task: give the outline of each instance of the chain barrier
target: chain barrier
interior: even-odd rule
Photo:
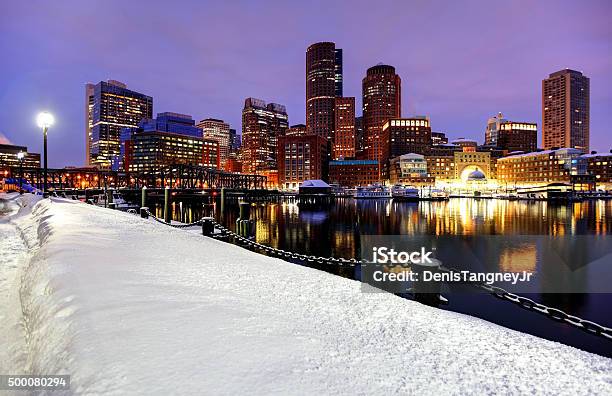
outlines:
[[[259,243],[251,239],[238,234],[232,231],[224,226],[213,220],[213,223],[216,229],[219,229],[220,233],[218,234],[213,234],[213,238],[226,238],[230,237],[236,242],[252,249],[259,250],[271,256],[286,259],[300,260],[312,264],[317,264],[321,265],[326,264],[331,264],[341,266],[353,267],[361,263],[361,261],[354,259],[323,257],[290,252]]]
[[[170,226],[174,228],[186,228],[195,226],[199,226],[203,223],[203,219],[201,219],[197,221],[192,223],[182,224],[172,224],[161,219],[160,219],[153,214],[151,213],[149,209],[144,209],[148,216],[149,216],[159,223]]]
[[[512,293],[498,286],[491,285],[484,282],[470,282],[470,285],[481,289],[499,299],[511,302],[526,310],[536,312],[556,321],[567,323],[588,333],[603,337],[612,341],[612,328],[606,327],[591,321],[586,320],[573,315],[568,314],[560,309],[549,307],[543,304],[537,302],[529,298]],[[455,268],[442,266],[440,269],[443,271],[460,273],[461,271]]]
[[[600,336],[612,341],[612,329],[567,313],[559,309],[546,306],[529,298],[512,293],[500,287],[481,282],[468,282],[471,286],[481,289],[499,299],[511,302],[526,310],[539,313],[559,322],[563,322],[580,329],[590,334]],[[250,249],[264,252],[268,255],[286,260],[291,259],[319,265],[328,264],[349,267],[353,267],[365,263],[360,260],[352,259],[316,256],[290,252],[259,243],[250,238],[245,237],[234,232],[214,220],[210,219],[218,233],[214,233],[210,236],[215,239],[225,239],[232,238],[234,242]],[[184,228],[203,225],[204,219],[188,224],[170,224],[158,218],[146,209],[148,215],[158,222],[176,228]],[[442,266],[441,271],[461,273],[461,271],[455,268]]]

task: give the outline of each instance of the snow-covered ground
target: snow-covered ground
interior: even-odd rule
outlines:
[[[83,394],[415,394],[432,395],[457,394],[612,394],[612,360],[511,330],[472,317],[432,308],[382,293],[361,294],[360,283],[256,254],[185,230],[177,230],[133,215],[60,199],[36,201],[31,194],[4,203],[11,212],[0,217],[0,328],[2,344],[10,347],[0,351],[0,373],[72,374],[72,393]]]

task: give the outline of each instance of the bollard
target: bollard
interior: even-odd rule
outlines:
[[[424,272],[428,271],[434,274],[440,272],[440,267],[441,263],[435,259],[431,259],[432,263],[426,263],[412,264],[411,271],[417,274],[418,281],[414,281],[414,287],[413,291],[415,300],[423,304],[436,307],[440,304],[441,300],[440,298],[441,282],[433,280],[424,281]]]
[[[111,205],[112,203],[113,205],[113,190],[109,189],[108,189],[106,193],[107,194],[106,199],[107,204],[108,202],[108,206],[112,209],[114,209],[114,205],[112,208]]]
[[[140,214],[141,218],[147,219],[149,216],[148,217],[148,212],[149,208],[147,207],[141,207],[140,210]]]
[[[242,220],[249,220],[250,216],[250,203],[245,202],[241,202],[239,205],[239,218]]]
[[[168,223],[171,221],[170,216],[169,195],[170,190],[167,186],[164,191],[164,221]]]
[[[236,230],[238,234],[249,239],[255,235],[255,222],[252,220],[250,220],[250,203],[242,202],[239,204],[240,209],[240,213],[239,217],[236,221]]]
[[[141,194],[141,207],[146,207],[146,186],[143,186]]]
[[[206,217],[201,220],[203,220],[202,225],[202,235],[211,237],[214,232],[214,225],[213,218],[211,217]]]

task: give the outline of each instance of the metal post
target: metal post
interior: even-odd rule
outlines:
[[[239,205],[239,218],[242,220],[249,220],[250,218],[250,203],[245,202],[241,202]]]
[[[146,205],[146,186],[143,186],[142,190],[141,191],[141,207],[145,207]]]
[[[236,221],[236,229],[238,234],[249,239],[255,235],[255,225],[254,221],[250,219],[250,203],[244,202],[239,203],[240,213],[239,217]]]
[[[23,158],[20,158],[19,161],[20,165],[19,172],[19,190],[20,194],[23,194],[22,182],[23,176]]]
[[[170,191],[169,187],[166,187],[164,191],[164,219],[168,224],[171,220],[169,210],[169,191]]]
[[[226,192],[225,187],[222,187],[221,190],[221,196],[220,211],[221,215],[223,215],[225,211],[225,200]]]
[[[47,133],[48,127],[44,125],[43,129],[44,141],[44,179],[43,183],[44,189],[43,187],[43,192],[46,196],[47,192],[47,156],[48,158],[47,151]]]
[[[114,209],[115,207],[115,205],[113,201],[113,190],[111,189],[107,189],[106,194],[106,201],[108,205],[109,208]]]
[[[211,217],[205,217],[204,219],[203,217],[202,228],[202,234],[205,236],[211,236],[214,232],[214,225],[213,218]]]

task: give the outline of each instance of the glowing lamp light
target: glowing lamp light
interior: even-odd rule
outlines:
[[[17,157],[20,162],[25,156],[25,153],[22,151],[20,151],[17,153]]]
[[[54,124],[54,118],[52,114],[48,112],[41,112],[37,117],[37,125],[41,128],[47,128]]]

